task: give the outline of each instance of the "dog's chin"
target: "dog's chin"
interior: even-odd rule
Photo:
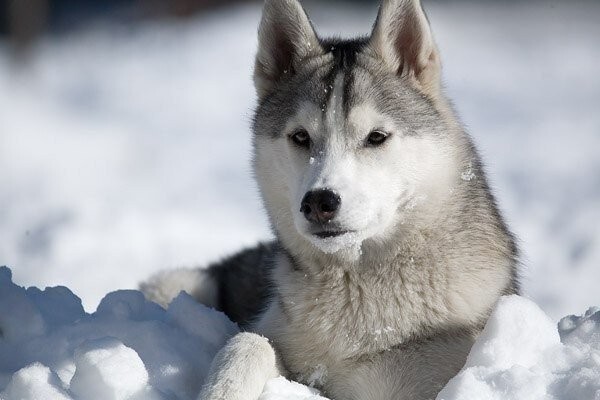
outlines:
[[[330,254],[343,252],[356,253],[357,257],[360,253],[360,249],[362,242],[365,239],[363,231],[344,229],[338,229],[336,230],[326,230],[306,232],[302,234],[309,242],[319,250],[325,253]]]
[[[371,238],[378,233],[379,223],[355,224],[344,224],[333,221],[327,224],[312,224],[299,218],[294,221],[297,234],[304,238],[315,250],[328,254],[334,254],[345,259],[355,260],[361,257],[363,242]]]

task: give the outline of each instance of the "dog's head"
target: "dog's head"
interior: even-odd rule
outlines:
[[[316,250],[331,253],[358,248],[366,239],[381,243],[401,224],[406,223],[422,209],[439,207],[456,177],[456,139],[449,134],[450,112],[440,92],[440,67],[438,55],[427,20],[418,0],[383,0],[371,37],[354,40],[324,40],[317,36],[305,12],[297,0],[266,0],[259,32],[259,44],[254,76],[259,102],[254,121],[255,173],[272,223],[283,239],[296,247],[305,245]]]

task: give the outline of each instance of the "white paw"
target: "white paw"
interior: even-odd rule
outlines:
[[[197,400],[253,400],[258,399],[267,380],[281,375],[274,349],[269,343],[267,339],[257,334],[244,332],[236,335],[219,351],[212,363],[208,379]]]

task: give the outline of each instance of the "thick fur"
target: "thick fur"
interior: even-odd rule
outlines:
[[[250,330],[268,338],[277,354],[275,358],[256,334],[245,333],[244,340],[235,339],[216,357],[209,382],[200,397],[204,399],[234,399],[265,382],[249,381],[249,376],[270,377],[276,372],[317,387],[334,400],[433,399],[446,382],[461,369],[470,348],[499,296],[518,292],[516,244],[501,217],[487,183],[478,153],[442,92],[439,55],[426,16],[417,0],[383,0],[371,37],[350,41],[318,38],[298,0],[267,0],[259,30],[259,47],[255,68],[255,83],[259,100],[254,121],[254,171],[277,242],[246,251],[196,274],[205,290],[181,286],[198,298],[221,309]],[[300,210],[306,192],[325,189],[335,192],[342,202],[334,217],[324,223],[311,222]],[[145,292],[174,295],[172,281],[163,277],[145,285]],[[383,144],[371,144],[371,132],[383,132],[387,139]],[[298,131],[311,139],[301,146],[294,138]],[[170,282],[163,291],[161,281]]]

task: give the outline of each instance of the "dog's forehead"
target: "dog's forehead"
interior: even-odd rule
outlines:
[[[426,98],[396,76],[381,71],[375,60],[366,56],[364,51],[368,43],[366,38],[349,40],[323,39],[321,44],[326,53],[322,63],[315,65],[309,64],[309,68],[297,71],[297,75],[279,85],[275,93],[259,106],[255,119],[255,134],[266,135],[276,138],[282,136],[289,124],[289,119],[301,113],[307,114],[299,119],[309,121],[334,114],[338,121],[348,121],[358,108],[362,111],[366,109],[373,113],[385,114],[401,124],[417,120],[425,123],[424,115],[431,115],[433,109]],[[421,118],[414,118],[416,112]],[[383,128],[374,126],[370,128]]]
[[[373,96],[377,90],[373,85],[373,76],[361,60],[364,49],[368,42],[364,39],[348,40],[330,40],[322,40],[321,44],[326,53],[325,62],[312,70],[302,71],[296,83],[298,87],[294,92],[301,95],[296,97],[295,115],[301,120],[309,121],[322,119],[327,125],[344,125],[357,107],[361,108],[366,102],[373,111],[380,108],[376,101],[377,96]],[[321,133],[329,133],[325,131]]]
[[[382,68],[379,60],[373,58],[365,50],[368,43],[367,39],[345,40],[322,40],[322,47],[330,54],[329,61],[305,76],[307,78],[296,83],[302,87],[295,92],[307,94],[299,104],[309,102],[319,106],[309,108],[325,114],[338,113],[338,117],[343,117],[346,121],[356,108],[364,109],[365,107],[372,111],[387,114],[400,120],[415,120],[413,113],[423,114],[425,110],[432,108],[429,100],[412,86],[408,80],[391,73]]]

